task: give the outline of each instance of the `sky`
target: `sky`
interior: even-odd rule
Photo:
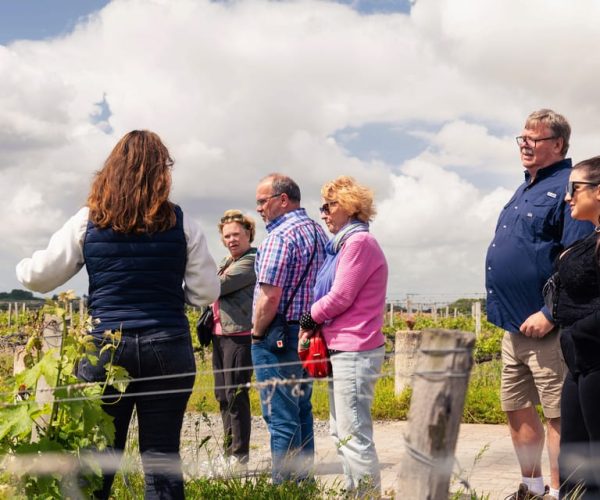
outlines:
[[[340,175],[351,175],[374,190],[378,214],[370,227],[386,254],[390,270],[387,298],[440,301],[484,293],[484,255],[493,235],[497,215],[524,177],[515,141],[529,112],[548,107],[565,114],[574,129],[569,156],[576,161],[598,154],[597,144],[599,59],[594,54],[600,35],[596,27],[600,6],[595,0],[568,2],[560,0],[361,0],[227,1],[191,0],[0,0],[0,184],[4,192],[0,231],[0,292],[21,287],[14,274],[15,263],[46,245],[50,235],[84,204],[92,177],[123,133],[139,127],[159,133],[175,159],[172,199],[203,226],[216,261],[226,255],[215,226],[222,213],[232,207],[253,214],[257,180],[275,170],[291,176],[301,186],[303,206],[317,219],[321,184]],[[85,294],[88,280],[84,272],[56,291],[72,288]],[[258,218],[257,243],[266,235]]]

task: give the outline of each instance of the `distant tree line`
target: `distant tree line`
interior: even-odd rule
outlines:
[[[0,292],[0,301],[40,301],[42,302],[46,299],[39,297],[35,297],[32,292],[18,289],[14,289],[9,292]]]

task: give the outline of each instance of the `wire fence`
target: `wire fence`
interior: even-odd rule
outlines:
[[[121,456],[83,450],[75,455],[67,453],[54,454],[50,453],[37,454],[33,456],[12,454],[0,457],[0,471],[20,477],[27,475],[58,475],[63,477],[63,494],[72,498],[83,498],[74,479],[79,475],[100,469],[105,473],[113,473],[119,470],[124,473],[137,473],[142,470],[139,462],[121,462]],[[319,380],[328,383],[349,380],[335,375],[318,379],[308,377],[272,378],[268,380],[253,380],[246,384],[228,384],[215,386],[211,384],[195,384],[193,388],[144,391],[129,390],[122,394],[88,395],[77,394],[86,388],[97,384],[92,382],[83,382],[39,389],[50,394],[67,393],[67,397],[56,397],[53,402],[60,404],[94,399],[109,402],[117,398],[150,397],[214,389],[255,389],[262,392],[262,404],[268,409],[271,395],[279,387],[291,387],[294,395],[299,395],[303,385]],[[407,353],[398,351],[386,354],[385,368],[380,374],[369,377],[375,379],[397,375],[423,379],[435,384],[454,379],[465,379],[469,377],[469,370],[457,370],[445,368],[437,370],[425,369],[421,366],[398,373],[393,367],[396,358]],[[127,382],[132,389],[136,383],[158,381],[174,381],[184,378],[213,377],[217,373],[225,373],[251,369],[265,369],[298,366],[302,361],[266,364],[250,367],[198,370],[186,373],[122,379],[114,382]],[[430,468],[451,469],[457,464],[453,454],[434,457],[422,452],[405,437],[404,442],[406,453],[414,460]],[[568,459],[581,477],[589,477],[591,482],[600,466],[597,461],[588,458],[582,466],[582,456],[589,456],[589,450],[577,449],[570,451]],[[160,473],[167,473],[181,469],[180,455],[165,456],[153,465],[144,466],[146,474],[155,466]],[[32,403],[30,394],[17,394],[13,391],[4,391],[0,396],[4,400],[2,407],[15,407]],[[464,348],[436,349],[418,348],[418,354],[440,357],[458,354],[469,354],[471,349]],[[0,348],[17,349],[26,343],[27,336],[22,333],[0,337]],[[186,467],[186,477],[191,478],[210,474],[210,468],[196,463],[195,467]],[[461,484],[469,488],[469,481],[463,478]]]

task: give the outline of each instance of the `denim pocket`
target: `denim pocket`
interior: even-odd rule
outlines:
[[[195,362],[190,334],[187,332],[170,337],[164,337],[151,340],[150,344],[153,352],[159,364],[162,375],[166,375],[195,372]]]
[[[76,376],[80,379],[87,382],[103,382],[106,378],[106,374],[105,365],[111,361],[112,350],[107,350],[100,355],[95,365],[90,362],[88,358],[82,358],[78,363],[76,372]],[[112,360],[114,365],[118,365],[125,346],[125,340],[122,338],[117,347]],[[96,352],[93,354],[97,356],[102,348],[107,342],[103,339],[98,337],[94,337],[94,342],[96,346]]]

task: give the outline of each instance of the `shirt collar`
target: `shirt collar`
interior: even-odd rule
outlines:
[[[566,158],[549,166],[542,168],[537,171],[535,179],[532,184],[536,183],[540,180],[544,178],[549,177],[553,174],[559,170],[572,167],[572,163],[570,158]],[[529,171],[525,170],[524,174],[526,183],[530,185],[531,176]]]
[[[277,217],[268,223],[267,222],[266,229],[268,233],[269,233],[276,228],[280,226],[291,219],[303,217],[308,217],[304,208],[299,208],[283,214]]]

